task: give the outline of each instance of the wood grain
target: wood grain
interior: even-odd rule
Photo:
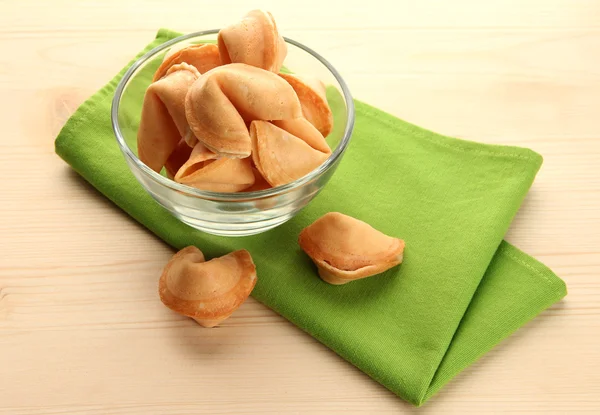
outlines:
[[[330,59],[348,81],[354,96],[414,123],[445,134],[481,141],[527,146],[543,154],[546,162],[506,238],[549,265],[568,283],[569,297],[544,313],[459,376],[423,408],[414,409],[274,313],[251,299],[219,329],[205,330],[165,309],[156,297],[157,279],[172,250],[139,226],[71,171],[53,152],[53,138],[76,107],[112,77],[162,27],[188,31],[219,27],[244,14],[249,6],[245,1],[0,1],[0,118],[5,131],[0,139],[1,206],[0,305],[0,414],[15,414],[366,413],[600,413],[600,127],[600,3],[595,0],[565,0],[345,1],[343,7],[319,0],[298,2],[260,1],[250,6],[271,9],[285,35],[312,46]]]

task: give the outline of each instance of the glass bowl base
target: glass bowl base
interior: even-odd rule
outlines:
[[[179,220],[193,228],[212,235],[232,237],[239,237],[253,235],[265,232],[278,226],[286,222],[292,218],[295,214],[290,214],[275,218],[268,219],[256,222],[246,223],[233,223],[229,224],[218,222],[213,222],[187,216],[177,213],[173,213]]]

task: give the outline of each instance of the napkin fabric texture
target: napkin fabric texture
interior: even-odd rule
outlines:
[[[97,189],[176,250],[194,244],[210,258],[241,248],[249,249],[255,261],[259,279],[252,296],[291,321],[405,400],[420,406],[453,377],[532,318],[567,294],[565,284],[548,268],[502,239],[542,164],[542,157],[531,150],[515,147],[486,145],[439,135],[410,124],[356,100],[356,122],[352,141],[335,175],[315,200],[291,221],[263,234],[240,238],[215,237],[193,229],[175,219],[146,193],[130,172],[116,142],[110,123],[110,108],[114,90],[126,68],[99,91],[85,102],[68,121],[55,141],[56,153]],[[406,240],[404,263],[378,276],[339,286],[323,283],[310,259],[300,250],[296,240],[302,229],[329,211],[338,211],[362,220],[385,233]],[[141,54],[180,34],[162,29]],[[127,109],[138,116],[142,102]]]

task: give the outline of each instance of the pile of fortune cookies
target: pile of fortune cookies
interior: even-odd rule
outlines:
[[[288,49],[271,14],[260,10],[253,10],[236,23],[219,30],[217,44],[196,44],[172,48],[165,56],[145,93],[137,141],[139,159],[154,171],[159,172],[164,168],[169,179],[198,189],[219,192],[245,192],[269,189],[295,181],[321,165],[332,154],[326,139],[333,127],[333,116],[326,97],[324,84],[318,80],[294,74],[280,73]],[[250,295],[257,281],[257,270],[250,253],[245,248],[208,261],[196,246],[188,246],[176,253],[165,266],[159,281],[159,298],[171,310],[193,319],[205,327],[214,327],[229,317]],[[316,265],[320,276],[327,283],[338,285],[379,274],[402,263],[405,244],[403,240],[386,235],[362,221],[338,212],[329,212],[300,232],[298,243]]]

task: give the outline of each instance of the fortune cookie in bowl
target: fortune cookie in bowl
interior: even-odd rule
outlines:
[[[286,184],[305,176],[323,163],[329,156],[331,152],[322,152],[313,148],[305,141],[298,137],[267,121],[255,120],[250,124],[250,133],[252,140],[252,158],[257,169],[270,185],[274,187]]]
[[[325,137],[329,135],[333,128],[333,115],[327,100],[325,85],[319,79],[289,74],[280,73],[279,75],[287,81],[294,89],[300,101],[304,117]]]
[[[283,38],[279,33],[274,19],[271,13],[260,10],[253,10],[246,14],[241,21],[220,30],[218,37],[218,47],[222,64],[237,63],[243,63],[277,73],[280,69],[287,54],[287,47]]]
[[[190,87],[186,97],[185,108],[187,121],[193,133],[208,149],[221,156],[245,158],[251,156],[251,141],[246,123],[256,120],[279,120],[302,117],[302,110],[297,95],[291,86],[280,77],[271,72],[241,63],[236,63],[217,67],[204,74]]]
[[[254,174],[255,180],[254,184],[248,188],[243,190],[246,192],[260,191],[272,188],[272,187],[255,167],[253,167],[252,170]]]
[[[218,192],[236,192],[244,190],[248,188],[254,184],[255,180],[250,158],[243,159],[219,157],[206,148],[200,141],[194,148],[188,160],[181,167],[175,175],[174,180],[179,183],[185,184],[199,189]]]
[[[188,145],[184,139],[181,139],[180,141],[167,160],[164,165],[167,175],[171,179],[173,179],[179,169],[188,161],[193,149],[193,148]]]
[[[186,63],[182,63],[171,67],[163,78],[151,84],[146,91],[144,98],[140,123],[137,138],[137,143],[139,159],[154,171],[159,173],[188,130],[185,109],[185,101],[188,90],[200,75],[196,68]]]
[[[331,153],[331,149],[322,134],[304,117],[281,120],[275,120],[271,122],[278,127],[299,138],[300,138],[313,148],[321,152],[329,154]]]
[[[194,246],[188,246],[175,254],[165,267],[159,281],[159,293],[161,301],[170,309],[180,314],[190,317],[205,327],[214,327],[230,316],[249,296],[257,281],[255,266],[249,253],[245,250],[239,250],[218,258],[206,262],[202,252]]]
[[[323,280],[331,284],[338,285],[381,273],[401,263],[403,259],[405,244],[403,240],[387,236],[364,222],[346,215],[336,212],[329,212],[304,229],[299,236],[299,242],[300,246],[316,264],[320,275]]]
[[[182,63],[186,63],[196,68],[201,75],[216,67],[221,65],[218,47],[213,44],[199,44],[197,45],[189,45],[182,48],[169,51],[165,56],[163,61],[155,73],[153,79],[154,82],[162,78],[172,66]]]

